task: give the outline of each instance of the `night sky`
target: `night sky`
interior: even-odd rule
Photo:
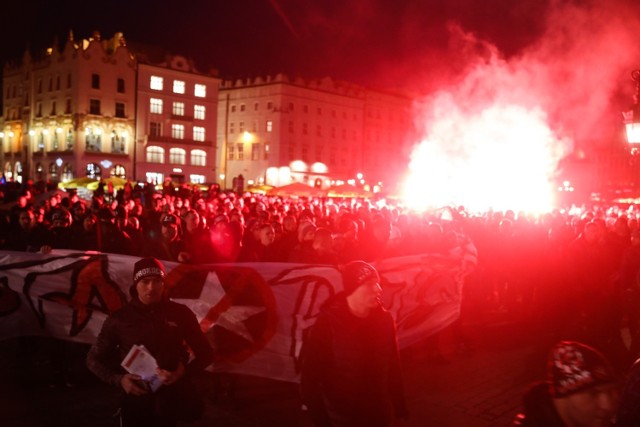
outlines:
[[[120,30],[128,40],[160,45],[175,53],[181,53],[194,59],[201,70],[218,69],[223,77],[245,77],[280,72],[312,78],[330,76],[371,86],[396,87],[425,84],[416,82],[424,70],[456,72],[461,61],[451,36],[451,26],[455,25],[494,44],[507,56],[516,55],[542,32],[550,0],[359,0],[353,1],[335,0],[315,1],[293,0],[136,0],[103,2],[64,0],[24,0],[4,2],[0,60],[19,58],[26,47],[41,49],[51,44],[54,34],[63,41],[71,28],[77,39],[89,37],[95,29],[105,38]]]

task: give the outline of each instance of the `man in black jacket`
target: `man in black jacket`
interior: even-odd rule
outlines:
[[[212,362],[213,352],[194,315],[188,307],[168,300],[165,293],[164,277],[165,273],[162,265],[156,258],[144,258],[134,264],[133,285],[130,289],[132,300],[121,309],[111,314],[106,320],[98,337],[87,356],[87,366],[97,376],[104,381],[122,389],[121,414],[124,426],[175,426],[178,419],[197,419],[201,415],[202,405],[191,384],[190,377],[206,368]],[[151,391],[147,382],[139,376],[125,371],[120,364],[135,345],[145,347],[157,362],[156,374],[161,385],[155,392]],[[187,345],[194,355],[190,361]]]
[[[405,418],[407,414],[405,404],[396,333],[395,323],[389,312],[383,309],[379,301],[381,290],[378,273],[372,266],[362,261],[353,261],[345,266],[343,273],[344,292],[339,293],[323,308],[304,345],[301,378],[302,397],[315,426],[352,426],[385,427],[391,425],[395,417]]]

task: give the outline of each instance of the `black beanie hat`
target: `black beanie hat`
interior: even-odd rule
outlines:
[[[601,353],[594,349],[581,343],[572,341],[561,341],[552,348],[549,359],[547,374],[551,395],[555,398],[563,397],[599,385],[613,383],[617,381],[612,367]]]
[[[160,261],[151,257],[141,259],[134,264],[133,276],[133,280],[134,286],[139,281],[144,278],[152,276],[157,276],[164,277],[165,275],[164,267]]]
[[[349,295],[368,280],[374,277],[378,283],[380,279],[377,270],[369,264],[363,261],[353,261],[346,264],[342,269],[343,287],[344,291],[347,296]]]

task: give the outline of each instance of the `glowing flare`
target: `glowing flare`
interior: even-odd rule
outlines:
[[[462,205],[474,211],[484,211],[490,209],[535,212],[546,212],[554,206],[554,187],[551,182],[555,167],[568,143],[559,139],[546,123],[545,114],[539,110],[528,110],[518,105],[492,105],[478,112],[463,111],[449,97],[443,96],[435,104],[437,110],[426,139],[416,147],[412,155],[408,176],[405,182],[403,198],[407,206],[419,210],[454,205]]]

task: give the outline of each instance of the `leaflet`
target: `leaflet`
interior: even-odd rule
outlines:
[[[134,345],[122,361],[121,366],[130,373],[140,376],[150,391],[154,392],[163,384],[157,373],[157,362],[151,353],[142,345]]]

